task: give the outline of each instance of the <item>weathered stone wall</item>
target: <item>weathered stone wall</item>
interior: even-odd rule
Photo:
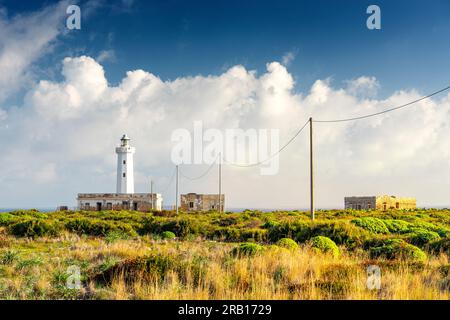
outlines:
[[[345,208],[348,209],[362,210],[373,209],[376,207],[376,197],[374,196],[369,196],[365,197],[346,197],[344,198]]]
[[[348,209],[362,210],[371,209],[385,210],[392,209],[412,209],[416,208],[416,198],[399,198],[392,196],[382,195],[384,196],[368,196],[358,197],[360,196],[352,197],[344,197],[345,208]]]
[[[219,210],[219,194],[202,194],[190,193],[181,195],[181,199],[180,206],[183,211],[202,211]],[[224,206],[225,196],[221,195],[221,205],[223,210]]]
[[[78,209],[91,211],[106,210],[126,210],[149,211],[152,209],[152,195],[149,193],[140,193],[138,194],[78,194],[77,201],[78,199]],[[162,210],[162,199],[161,194],[153,194],[153,210]]]
[[[376,208],[380,210],[397,209],[412,209],[416,208],[416,199],[414,198],[398,198],[394,196],[389,196],[383,195],[385,196],[378,196],[376,202]]]

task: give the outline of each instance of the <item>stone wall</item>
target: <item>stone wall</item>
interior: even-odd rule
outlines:
[[[360,196],[352,197],[344,197],[345,208],[348,209],[362,210],[373,209],[382,210],[384,211],[390,209],[412,209],[416,208],[416,198],[399,198],[392,196],[382,195],[384,196],[366,196],[358,197]]]
[[[182,211],[202,211],[219,210],[219,194],[202,194],[190,193],[181,195],[181,201],[180,206]],[[221,195],[221,205],[223,210],[224,206],[225,196]]]
[[[81,210],[93,211],[106,210],[125,210],[148,211],[152,210],[152,195],[149,193],[142,193],[136,194],[78,194],[77,201],[78,199],[78,209]],[[162,210],[162,198],[161,194],[153,194],[153,210]]]

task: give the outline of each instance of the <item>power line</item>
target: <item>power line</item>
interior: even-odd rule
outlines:
[[[258,166],[268,161],[279,154],[280,153],[291,143],[292,143],[303,130],[309,122],[309,120],[307,120],[303,126],[299,129],[293,137],[276,152],[264,160],[258,162],[253,164],[242,165],[234,163],[229,162],[224,160],[225,163],[232,166],[239,167],[251,167]]]
[[[168,189],[170,186],[171,185],[176,173],[176,168],[175,168],[170,179],[169,180],[169,181],[165,188],[163,189],[161,193],[165,193]]]
[[[182,171],[179,172],[181,176],[189,180],[197,180],[202,178],[208,174],[211,170],[214,165],[216,164],[215,161],[217,159],[217,155],[216,158],[213,163],[209,166],[205,172],[200,175],[196,177],[190,177],[183,174]]]
[[[400,109],[409,106],[438,94],[450,89],[450,86],[448,86],[444,88],[434,92],[426,96],[424,96],[418,99],[405,104],[378,112],[362,116],[356,117],[339,119],[327,120],[313,120],[313,122],[326,123],[344,122],[363,119],[379,115]]]

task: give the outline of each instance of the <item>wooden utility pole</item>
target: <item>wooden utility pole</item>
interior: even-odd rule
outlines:
[[[178,197],[179,189],[178,191],[179,185],[179,168],[177,164],[176,169],[176,202],[175,200],[176,204],[176,213],[178,216]]]
[[[313,160],[313,121],[311,116],[309,120],[310,124],[310,210],[311,220],[314,220],[315,211],[314,206],[314,181]]]
[[[222,187],[221,183],[222,179],[222,168],[221,157],[221,153],[219,153],[219,203],[219,213],[223,212],[222,211],[222,201],[221,203]]]

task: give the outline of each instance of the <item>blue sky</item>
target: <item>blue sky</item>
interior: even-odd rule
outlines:
[[[194,121],[203,120],[212,128],[223,130],[236,127],[280,129],[280,144],[289,139],[310,115],[328,119],[365,114],[408,102],[450,84],[450,2],[442,0],[424,1],[367,1],[363,0],[319,1],[178,1],[100,0],[78,1],[82,13],[81,30],[65,29],[66,7],[72,1],[20,1],[0,0],[0,143],[6,151],[0,158],[0,207],[51,207],[61,204],[74,205],[77,192],[115,192],[115,145],[125,131],[136,148],[136,192],[147,191],[150,176],[157,186],[166,186],[173,171],[170,159],[172,133],[179,128],[191,129]],[[344,195],[392,194],[417,197],[419,205],[447,205],[450,185],[450,95],[446,93],[422,102],[412,111],[401,111],[363,122],[318,127],[315,131],[317,147],[317,201],[319,207],[342,207]],[[280,157],[280,173],[273,177],[259,175],[256,171],[224,169],[224,189],[229,207],[308,207],[308,182],[306,136],[302,135]],[[217,187],[213,176],[200,182],[181,182],[181,192],[210,192]],[[381,7],[381,30],[366,29],[367,7],[373,3]],[[205,166],[185,166],[186,175],[198,176]],[[170,187],[164,196],[166,205],[174,202],[174,195]]]
[[[380,95],[386,95],[398,89],[416,88],[426,92],[446,85],[450,68],[446,60],[450,53],[448,42],[450,33],[450,3],[444,0],[422,1],[366,1],[360,0],[338,1],[252,1],[136,1],[95,1],[79,3],[83,13],[82,30],[69,33],[57,46],[52,54],[42,59],[42,65],[58,65],[63,56],[84,54],[95,56],[102,50],[114,50],[116,59],[104,63],[108,80],[113,84],[118,82],[128,70],[139,69],[149,70],[164,79],[174,79],[181,76],[219,74],[232,65],[241,64],[250,69],[263,71],[267,62],[281,59],[288,51],[296,55],[289,67],[297,82],[297,91],[307,91],[314,80],[330,77],[339,85],[343,81],[365,75],[375,76],[381,82]],[[38,9],[52,2],[26,1],[0,1],[11,16]],[[366,26],[366,7],[375,3],[380,6],[382,15],[382,30],[368,30]]]

